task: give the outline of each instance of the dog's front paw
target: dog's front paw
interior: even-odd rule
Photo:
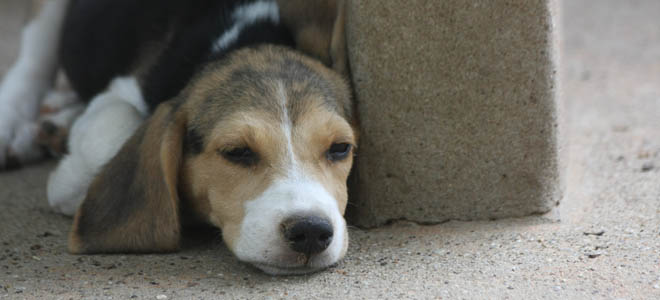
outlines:
[[[14,118],[7,116],[0,116],[0,170],[14,169],[26,164],[38,161],[45,157],[45,153],[37,143],[36,139],[38,131],[37,124],[29,120]]]
[[[38,120],[16,117],[20,114],[13,113],[9,110],[0,111],[0,170],[14,169],[27,164],[39,161],[50,156],[58,157],[66,153],[68,132],[73,122],[84,111],[84,104],[78,101],[75,93],[66,91],[52,91],[47,94],[39,111]]]
[[[10,71],[0,84],[0,170],[12,169],[28,163],[36,161],[44,157],[43,153],[40,149],[35,140],[37,129],[35,122],[38,116],[38,109],[43,88],[43,84],[37,84],[33,85],[25,82],[33,83],[19,74]]]

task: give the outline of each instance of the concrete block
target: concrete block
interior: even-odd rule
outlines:
[[[350,63],[361,122],[361,141],[355,175],[357,183],[352,195],[349,218],[355,224],[368,227],[380,225],[392,219],[405,219],[425,223],[435,223],[453,219],[466,220],[514,217],[547,212],[557,205],[562,195],[560,154],[561,146],[557,101],[556,2],[551,0],[466,1],[460,0],[437,0],[384,1],[350,0],[347,9],[347,37]]]

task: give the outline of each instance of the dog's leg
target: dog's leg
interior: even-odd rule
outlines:
[[[57,211],[66,215],[73,215],[86,195],[89,185],[102,166],[112,158],[143,121],[147,114],[147,109],[142,98],[141,91],[135,79],[130,77],[114,79],[107,91],[95,97],[88,106],[84,113],[75,121],[69,135],[69,152],[51,174],[48,182],[47,193],[49,204]]]
[[[37,129],[33,121],[37,119],[41,98],[52,86],[58,66],[57,59],[61,26],[65,16],[69,0],[50,0],[44,6],[41,12],[22,32],[21,47],[18,59],[5,76],[0,84],[0,169],[4,169],[13,164],[20,164],[37,160],[43,157],[43,152],[36,143]]]

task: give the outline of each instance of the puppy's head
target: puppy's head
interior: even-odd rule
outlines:
[[[175,100],[162,104],[147,123],[131,138],[96,178],[76,216],[70,243],[72,252],[172,251],[178,246],[180,221],[179,210],[184,208],[200,218],[221,228],[225,242],[238,258],[271,273],[284,274],[310,272],[333,264],[343,256],[347,248],[348,238],[343,214],[347,203],[346,180],[351,168],[357,137],[353,127],[353,115],[348,85],[340,76],[319,62],[284,47],[263,46],[256,48],[239,50],[221,61],[208,65]]]
[[[274,273],[302,272],[324,267],[337,261],[344,254],[347,244],[346,226],[342,216],[347,203],[346,180],[351,167],[356,138],[351,124],[352,114],[347,85],[342,79],[319,63],[282,48],[263,47],[255,50],[243,50],[231,56],[227,62],[209,67],[190,88],[184,109],[188,115],[188,123],[182,169],[182,194],[197,206],[194,210],[222,229],[223,237],[230,249],[242,260],[250,262],[267,271]]]

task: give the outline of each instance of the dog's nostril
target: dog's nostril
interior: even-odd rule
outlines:
[[[333,229],[331,224],[327,220],[317,217],[306,217],[302,218],[295,218],[289,219],[284,222],[282,227],[284,236],[290,243],[291,250],[308,255],[319,253],[325,250],[331,244],[333,235]]]
[[[331,233],[329,234],[323,234],[319,236],[319,241],[327,241],[331,239],[332,238],[332,234]]]
[[[298,234],[300,235],[293,236],[290,240],[297,243],[305,242],[307,238],[304,234]]]

